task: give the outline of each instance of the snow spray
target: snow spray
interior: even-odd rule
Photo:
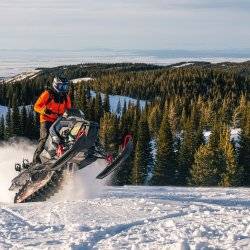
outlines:
[[[15,193],[8,190],[11,184],[11,180],[19,174],[14,170],[15,163],[20,163],[23,159],[27,159],[31,162],[36,146],[32,142],[26,139],[20,138],[16,138],[18,139],[13,139],[9,142],[4,143],[0,145],[0,202],[13,202]],[[103,170],[102,160],[100,160],[95,163],[90,165],[82,170],[74,172],[65,177],[65,182],[61,190],[55,196],[50,198],[49,201],[58,201],[76,200],[88,198],[94,198],[98,196],[102,190],[104,185],[104,181],[96,180],[95,178],[97,174]]]
[[[14,168],[15,164],[22,161],[22,159],[26,159],[31,160],[35,149],[35,146],[29,140],[21,138],[17,138],[19,139],[12,139],[11,141],[4,143],[0,145],[0,202],[13,202],[14,197],[15,193],[8,190],[11,184],[11,180],[17,175],[17,173]]]
[[[51,200],[60,201],[64,200],[67,201],[78,200],[90,198],[95,198],[99,196],[103,189],[105,184],[105,181],[96,179],[97,174],[101,172],[103,169],[105,164],[105,160],[98,160],[98,161],[81,170],[71,173],[68,174],[65,179],[65,182],[62,189],[58,194],[51,198]]]

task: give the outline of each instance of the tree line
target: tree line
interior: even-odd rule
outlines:
[[[120,185],[129,184],[176,185],[185,186],[189,185],[194,186],[250,186],[250,132],[249,128],[250,122],[250,102],[241,110],[241,118],[237,121],[239,134],[236,142],[231,136],[232,127],[225,123],[217,120],[212,124],[209,138],[204,136],[204,132],[206,127],[194,107],[189,117],[183,117],[179,124],[173,112],[171,104],[167,103],[162,107],[157,103],[151,103],[142,111],[137,107],[130,105],[124,109],[120,118],[113,114],[105,113],[101,120],[101,125],[100,138],[108,145],[116,145],[117,138],[113,136],[120,135],[129,132],[133,133],[135,148],[134,153],[124,168],[114,174],[111,183]],[[107,127],[109,132],[107,137],[106,131]],[[239,106],[235,112],[239,112]],[[163,112],[155,112],[158,109]]]
[[[167,68],[135,70],[121,70],[115,74],[110,69],[108,73],[100,74],[94,81],[71,84],[70,94],[74,105],[84,111],[86,118],[100,123],[100,140],[109,152],[116,153],[124,135],[129,132],[133,134],[134,146],[134,152],[124,166],[113,174],[110,183],[116,185],[133,184],[137,185],[148,184],[152,185],[209,186],[250,186],[250,114],[249,91],[249,71],[245,64],[240,65],[230,64],[226,69],[221,66],[193,66],[186,68]],[[0,127],[0,139],[5,140],[14,135],[37,139],[39,124],[37,115],[33,113],[32,106],[19,106],[29,104],[25,101],[27,93],[23,86],[23,92],[12,84],[12,99],[7,103],[13,108],[9,108],[5,120],[2,116]],[[137,98],[148,99],[146,106],[142,110],[139,100],[136,105],[130,103],[118,104],[117,109],[117,114],[111,113],[108,93],[131,95]],[[33,93],[41,91],[45,84],[42,80],[39,85],[30,84],[29,80],[25,83],[32,89]],[[90,88],[106,93],[103,99],[98,91],[95,97],[90,95]],[[232,129],[237,129],[239,134],[236,142],[231,136]],[[5,84],[5,91],[10,86]],[[230,73],[227,68],[231,67]],[[211,136],[205,135],[204,131]]]

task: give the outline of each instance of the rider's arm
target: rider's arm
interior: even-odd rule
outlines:
[[[49,99],[49,93],[48,91],[44,91],[40,96],[36,102],[34,106],[34,109],[37,113],[44,114],[46,110],[46,105]]]

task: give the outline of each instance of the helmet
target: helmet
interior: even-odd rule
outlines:
[[[67,93],[69,89],[69,82],[66,78],[60,77],[55,77],[52,84],[53,89],[58,93]]]

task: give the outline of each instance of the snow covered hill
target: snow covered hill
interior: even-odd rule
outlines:
[[[7,249],[117,249],[228,249],[250,249],[250,210],[249,189],[189,188],[163,187],[105,187],[94,197],[80,200],[62,201],[52,201],[48,202],[17,205],[11,204],[0,204],[0,249]]]
[[[109,95],[110,108],[111,112],[115,113],[118,115],[120,115],[123,108],[126,102],[126,106],[127,105],[130,103],[136,106],[137,102],[138,101],[139,101],[139,105],[142,110],[144,108],[146,104],[146,100],[138,100],[134,98],[128,96],[118,95]],[[90,91],[91,96],[95,97],[96,96],[96,92],[94,91]],[[120,113],[117,113],[117,108],[119,101],[120,103]],[[100,93],[101,95],[102,100],[104,101],[105,95],[106,94]]]
[[[32,79],[34,78],[39,74],[40,70],[35,70],[35,69],[33,70],[29,70],[31,71],[21,73],[11,77],[5,79],[5,83],[13,83],[18,82],[25,79]]]
[[[75,84],[76,83],[83,82],[87,82],[93,80],[93,78],[89,77],[84,77],[82,78],[77,78],[70,80],[71,82]]]
[[[108,187],[103,183],[95,179],[96,174],[102,170],[102,166],[98,163],[69,176],[68,180],[63,190],[46,202],[23,204],[12,204],[13,195],[8,192],[11,179],[16,175],[13,164],[23,158],[31,159],[35,147],[32,143],[22,139],[18,143],[0,145],[0,249],[119,249],[157,249],[185,250],[190,249],[202,250],[215,249],[250,249],[250,189],[244,188],[197,188],[175,187],[136,187],[132,186],[118,187]]]

